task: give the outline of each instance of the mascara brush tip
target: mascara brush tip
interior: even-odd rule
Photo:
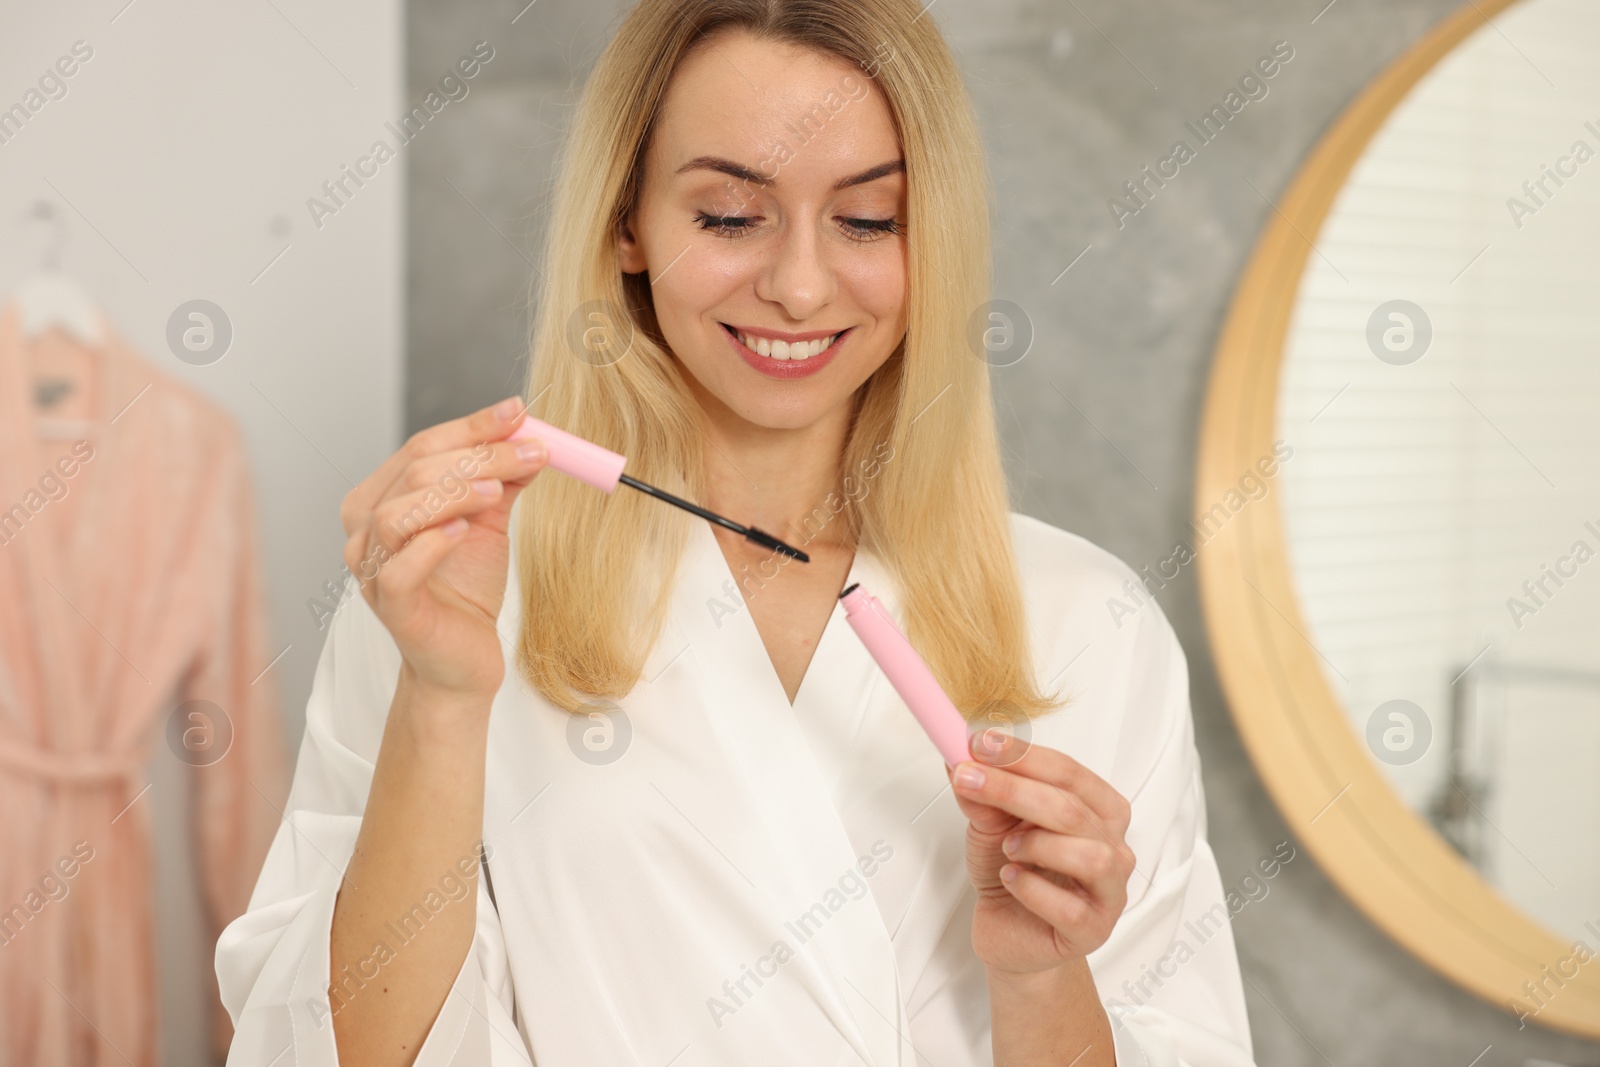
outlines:
[[[762,546],[789,556],[803,562],[809,562],[809,556],[805,553],[760,530],[753,527],[747,527],[744,534],[747,539]]]

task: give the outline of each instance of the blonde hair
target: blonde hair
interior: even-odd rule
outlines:
[[[968,346],[968,315],[990,299],[989,196],[976,127],[954,60],[933,22],[913,0],[643,0],[625,17],[589,75],[548,206],[548,234],[530,341],[532,356],[527,388],[533,415],[629,457],[628,474],[693,500],[705,498],[699,409],[656,327],[647,275],[623,275],[618,261],[617,232],[635,205],[648,137],[673,73],[687,54],[718,32],[740,27],[762,39],[804,46],[841,58],[874,79],[886,97],[900,137],[908,186],[909,287],[906,338],[858,391],[841,472],[871,471],[863,493],[842,501],[847,541],[878,556],[898,584],[903,629],[968,720],[1026,718],[1064,702],[1037,689],[1011,539],[1008,493],[997,443],[986,363]],[[557,706],[575,712],[598,696],[623,696],[635,685],[660,629],[693,517],[630,490],[607,496],[569,477],[539,476],[516,503],[523,615],[516,665],[529,684]],[[613,331],[596,349],[594,328]]]

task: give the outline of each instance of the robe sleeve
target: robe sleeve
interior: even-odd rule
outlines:
[[[305,1067],[333,1067],[338,1063],[329,999],[331,922],[336,897],[355,844],[401,662],[397,646],[347,574],[342,600],[330,622],[307,706],[306,728],[284,814],[245,913],[229,925],[218,941],[215,964],[222,1000],[236,1027],[228,1067],[257,1067],[290,1062]],[[475,937],[416,1059],[416,1067],[533,1064],[514,1021],[515,1005],[499,918],[479,876]]]
[[[1240,971],[1218,865],[1206,838],[1206,812],[1189,697],[1189,679],[1184,651],[1155,600],[1148,600],[1132,619],[1099,627],[1083,658],[1093,660],[1091,679],[1100,699],[1077,713],[1119,715],[1121,723],[1107,780],[1130,801],[1132,813],[1126,840],[1137,858],[1137,871],[1130,877],[1128,902],[1108,941],[1087,958],[1111,1023],[1117,1064],[1127,1067],[1255,1067]],[[1119,564],[1116,585],[1133,573]]]
[[[213,939],[247,907],[253,882],[275,833],[288,783],[287,752],[275,675],[268,669],[274,655],[262,579],[253,484],[240,437],[229,422],[216,439],[209,484],[220,488],[214,504],[217,536],[209,540],[213,549],[223,554],[205,618],[205,638],[180,688],[180,701],[203,700],[220,707],[226,717],[207,716],[208,741],[222,749],[213,760],[197,758],[190,781],[192,832],[206,924]],[[213,986],[212,1047],[220,1059],[231,1037],[231,1023]]]

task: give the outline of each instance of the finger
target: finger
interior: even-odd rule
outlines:
[[[1131,807],[1126,799],[1098,775],[1067,754],[1043,745],[1033,744],[997,729],[975,732],[970,741],[970,749],[975,758],[988,765],[1003,767],[1015,773],[1053,784],[1078,795],[1107,826],[1125,834],[1131,815]]]
[[[372,584],[378,601],[387,610],[395,611],[403,618],[408,611],[414,610],[422,588],[441,560],[460,542],[469,525],[465,517],[457,517],[442,525],[425,530],[409,540],[402,550],[386,563]]]
[[[369,553],[368,546],[370,530],[364,526],[348,536],[343,552],[343,557],[346,567],[358,582],[358,587],[370,606],[377,608],[375,580],[382,563],[388,556],[388,551],[381,546]]]
[[[346,540],[343,557],[347,568],[356,579],[362,596],[375,611],[378,606],[378,589],[376,580],[381,572],[415,535],[425,529],[442,527],[457,517],[464,517],[463,506],[454,505],[447,509],[432,510],[425,491],[410,499],[393,502],[387,519],[380,518],[371,528],[357,530]],[[496,495],[503,497],[504,491],[496,488],[499,483],[485,481],[486,492],[474,490],[468,482],[462,496],[471,496],[474,503],[465,513],[481,512],[495,506]],[[387,532],[388,536],[379,536],[380,532]]]
[[[961,811],[977,831],[989,834],[1000,834],[1012,829],[1020,822],[1016,817],[999,808],[982,802],[966,794],[965,790],[955,787],[953,775],[965,763],[954,768],[946,766],[947,777],[952,778],[952,790]]]
[[[458,484],[454,496],[445,496],[432,489],[419,490],[384,502],[374,514],[368,540],[371,547],[382,546],[391,556],[399,553],[406,543],[425,529],[442,524],[458,516],[468,516],[493,508],[506,491],[505,484],[495,479],[480,479]]]
[[[1022,820],[1059,833],[1099,838],[1115,846],[1121,841],[1121,834],[1113,835],[1082,799],[1069,790],[1001,768],[970,763],[958,764],[952,785],[958,794],[1002,810]],[[976,769],[982,777],[982,784],[974,786],[966,784],[962,771]]]
[[[399,477],[391,488],[389,497],[431,488],[447,495],[457,493],[462,484],[475,479],[495,479],[505,482],[528,483],[545,465],[548,451],[542,441],[532,438],[519,441],[479,442],[468,448],[451,450],[422,458],[411,464]]]
[[[1125,902],[1127,882],[1133,866],[1129,856],[1098,838],[1073,837],[1039,829],[1017,831],[1007,836],[1001,847],[1008,859],[1046,869],[1073,879],[1101,906],[1120,913]]]
[[[463,417],[434,425],[412,435],[401,448],[391,455],[370,475],[347,494],[340,505],[341,521],[347,534],[369,524],[371,513],[387,495],[395,482],[412,463],[435,454],[469,447],[479,442],[501,440],[520,424],[527,408],[520,396],[513,396]]]
[[[444,499],[456,500],[465,495],[471,486],[496,481],[504,487],[493,507],[483,510],[477,523],[504,532],[509,526],[511,510],[519,494],[547,464],[547,449],[543,442],[531,438],[519,441],[480,442],[469,449],[454,450],[423,458],[410,465],[391,488],[388,496],[376,506],[375,518],[389,516],[388,509],[403,501],[407,509],[416,510],[419,501],[436,510]],[[412,530],[419,528],[424,516],[412,517]],[[397,543],[391,538],[388,547],[395,548]],[[451,512],[440,510],[438,514],[447,515]]]
[[[1042,874],[1017,864],[1008,864],[1000,870],[1002,883],[1017,900],[1054,929],[1063,955],[1072,956],[1087,954],[1105,940],[1101,930],[1104,922],[1098,909],[1077,892],[1060,886]]]

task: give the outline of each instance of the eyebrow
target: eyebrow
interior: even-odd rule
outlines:
[[[773,180],[734,161],[715,156],[700,156],[679,167],[675,174],[682,174],[692,170],[710,170],[726,174],[757,186],[766,187],[773,184]],[[904,160],[898,159],[878,165],[860,173],[840,180],[834,186],[834,190],[841,190],[870,182],[895,173],[904,173]]]

